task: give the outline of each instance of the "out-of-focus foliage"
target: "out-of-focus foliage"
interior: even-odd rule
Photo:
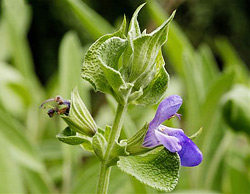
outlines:
[[[62,144],[54,137],[66,126],[58,119],[50,120],[44,111],[38,108],[40,104],[44,99],[60,94],[66,99],[70,97],[70,93],[76,85],[83,100],[92,112],[97,123],[101,126],[110,125],[113,118],[115,103],[113,98],[108,95],[104,102],[100,103],[102,99],[100,94],[94,95],[90,89],[89,85],[80,78],[80,71],[84,53],[90,42],[102,35],[115,29],[112,25],[96,12],[80,0],[61,1],[60,4],[70,17],[68,18],[80,35],[71,31],[66,33],[60,43],[58,57],[58,71],[52,76],[45,86],[41,85],[36,75],[32,54],[27,37],[32,16],[32,8],[25,0],[1,0],[0,34],[0,146],[0,192],[7,193],[53,193],[57,192],[68,193],[91,193],[95,191],[99,166],[96,158],[79,148]],[[216,59],[210,48],[204,42],[196,50],[176,22],[171,23],[168,41],[163,49],[163,53],[167,61],[166,68],[174,71],[170,76],[170,86],[166,95],[173,94],[180,94],[184,100],[183,107],[180,111],[183,116],[181,122],[176,119],[169,120],[168,126],[178,126],[184,129],[190,136],[203,126],[203,133],[195,140],[204,154],[204,159],[202,164],[194,169],[182,168],[176,192],[189,192],[202,191],[208,193],[249,193],[250,172],[249,117],[250,101],[249,97],[250,79],[249,71],[233,47],[226,38],[220,38],[213,40],[216,47],[216,56],[222,59],[222,66],[220,70]],[[116,167],[112,171],[109,193],[151,193],[156,191],[143,185],[121,172]],[[156,107],[130,107],[124,123],[122,137],[129,137],[146,122],[152,119]],[[158,26],[168,17],[164,9],[155,1],[149,0],[145,8],[147,17]],[[64,18],[58,12],[58,18]],[[85,31],[82,35],[78,30]]]

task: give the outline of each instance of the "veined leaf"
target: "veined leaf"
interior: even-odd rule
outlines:
[[[118,71],[118,61],[120,56],[122,52],[126,46],[126,42],[123,38],[126,24],[125,18],[120,29],[116,32],[112,34],[105,35],[98,39],[89,49],[86,54],[82,69],[82,77],[91,83],[95,90],[110,94],[116,97],[114,93],[114,89],[117,90],[119,89],[120,85],[124,83],[120,74]]]
[[[158,102],[164,94],[168,86],[169,78],[169,76],[167,72],[164,67],[165,65],[165,63],[162,55],[161,50],[160,50],[155,61],[155,65],[156,71],[154,76],[153,79],[143,91],[143,95],[137,99],[134,103],[136,104],[147,105],[152,105]]]
[[[143,155],[137,156],[120,157],[120,159],[118,162],[118,166],[121,170],[137,179],[141,182],[156,189],[166,191],[172,191],[175,187],[177,185],[179,173],[179,169],[180,163],[178,155],[176,153],[172,153],[165,149],[166,148],[159,147],[148,153]]]
[[[16,161],[11,151],[8,146],[8,142],[7,144],[1,135],[0,137],[0,142],[1,147],[3,147],[6,149],[0,149],[0,170],[1,174],[0,179],[0,189],[1,193],[25,193],[22,184],[23,179],[21,175],[20,166],[18,165],[18,161]]]
[[[163,47],[165,52],[167,55],[171,63],[174,64],[173,67],[178,74],[183,75],[184,71],[183,66],[183,52],[187,52],[192,54],[194,52],[194,48],[192,46],[190,42],[182,31],[174,21],[173,21],[169,30],[168,37],[168,43]],[[168,15],[167,15],[165,10],[156,2],[158,1],[151,0],[147,0],[147,7],[149,11],[149,13],[155,22],[159,25],[167,19]]]
[[[121,70],[125,75],[125,80],[128,79],[130,83],[132,83],[136,81],[139,77],[140,76],[145,76],[142,74],[147,74],[152,71],[154,67],[155,61],[160,49],[165,42],[167,41],[168,31],[168,27],[174,16],[174,12],[163,24],[154,31],[152,33],[141,36],[133,40],[132,45],[128,45],[128,46],[123,55],[123,69]],[[132,47],[132,49],[130,48],[128,47]]]
[[[67,1],[70,6],[72,10],[79,19],[79,20],[84,28],[85,29],[86,29],[93,38],[94,39],[96,39],[105,34],[110,33],[114,30],[112,26],[103,18],[97,13],[89,7],[82,1],[78,0],[67,0]]]
[[[84,135],[78,134],[70,129],[71,128],[67,127],[65,129],[56,136],[61,142],[71,145],[77,145],[81,144],[81,147],[88,151],[93,151],[91,144],[92,144],[92,138],[89,137]]]

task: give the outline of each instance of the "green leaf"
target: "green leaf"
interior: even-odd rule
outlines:
[[[236,85],[232,90],[225,94],[223,98],[222,107],[222,114],[227,124],[233,129],[237,131],[239,131],[246,132],[249,136],[250,134],[250,111],[249,107],[250,97],[250,89],[242,85]]]
[[[168,58],[174,69],[178,74],[182,76],[185,72],[185,67],[184,69],[185,64],[183,62],[183,53],[188,53],[188,55],[193,55],[194,53],[194,49],[191,43],[188,39],[188,38],[175,21],[171,22],[171,28],[169,29],[168,38],[168,43],[163,47],[164,51]],[[148,5],[147,7],[149,11],[149,13],[154,22],[159,25],[160,24],[167,19],[168,15],[166,11],[157,1],[151,0],[147,0]]]
[[[127,147],[127,142],[126,140],[122,140],[122,141],[118,143],[119,142],[115,142],[114,147],[113,147],[111,152],[109,161],[107,163],[108,166],[111,166],[116,164],[119,159],[119,156],[128,156],[129,154],[126,149]]]
[[[155,64],[156,72],[153,79],[143,91],[143,95],[137,99],[134,103],[148,106],[148,105],[152,105],[158,102],[161,98],[165,92],[168,86],[169,78],[169,76],[167,72],[164,67],[165,63],[161,52],[160,50],[155,61]]]
[[[40,157],[37,151],[38,151],[37,145],[33,143],[27,135],[27,133],[24,133],[25,129],[19,122],[12,117],[7,114],[9,113],[0,109],[0,124],[1,128],[0,133],[0,142],[4,142],[4,148],[9,150],[9,153],[13,154],[14,158],[13,161],[15,161],[14,166],[10,168],[8,166],[8,172],[11,173],[13,169],[15,173],[18,173],[16,168],[18,164],[19,165],[30,170],[37,174],[45,184],[46,181],[46,189],[51,191],[53,183],[49,176],[46,177],[47,173]],[[1,155],[2,161],[7,157]],[[11,178],[11,180],[15,181],[14,177]],[[1,170],[2,176],[4,171]],[[4,184],[2,180],[0,182]],[[12,189],[14,187],[12,183]],[[12,192],[17,192],[16,190]],[[3,189],[0,190],[3,191]],[[3,166],[5,165],[0,165]],[[5,177],[6,178],[7,174]]]
[[[101,66],[106,79],[107,79],[108,83],[112,88],[113,90],[117,92],[120,88],[122,86],[126,87],[125,83],[119,71],[118,70],[118,63],[119,59],[127,44],[127,41],[123,39],[117,37],[113,37],[104,42],[100,47],[98,52],[100,53],[99,57],[97,58],[100,60],[100,64]]]
[[[80,78],[80,68],[82,60],[82,56],[81,58],[82,53],[81,49],[80,42],[75,32],[69,31],[71,32],[66,33],[63,38],[60,45],[59,52],[59,75],[60,91],[60,95],[62,95],[65,99],[70,98],[70,93],[76,86],[79,82]]]
[[[71,96],[71,100],[70,111],[68,116],[64,115],[61,115],[61,116],[71,129],[81,134],[89,136],[93,136],[94,135],[97,128],[97,127],[94,120],[93,119],[81,98],[78,92],[77,88],[76,88],[72,91]]]
[[[76,33],[72,31],[70,31],[65,34],[60,44],[59,51],[59,71],[58,73],[60,89],[59,92],[65,99],[69,99],[71,91],[77,86],[78,88],[79,93],[84,100],[85,105],[90,108],[90,97],[89,90],[91,86],[87,82],[83,82],[80,75],[81,66],[83,58],[82,54],[82,50],[80,41]],[[57,89],[58,85],[58,81],[56,80],[57,81],[52,81],[52,83]]]
[[[234,69],[236,76],[237,80],[241,83],[245,83],[248,82],[249,84],[249,71],[246,65],[241,59],[238,55],[235,49],[229,41],[225,38],[219,38],[215,40],[215,44],[218,51],[223,61],[226,68],[228,68],[229,67]]]
[[[104,159],[105,151],[106,153],[107,142],[105,138],[101,133],[97,132],[93,137],[92,146],[94,151],[99,159],[102,160]]]
[[[81,23],[81,24],[85,30],[86,29],[88,32],[93,38],[94,39],[96,39],[105,34],[109,33],[113,31],[113,27],[103,18],[97,13],[92,9],[86,5],[83,1],[77,0],[69,0],[67,1],[69,5],[69,6],[75,14]]]
[[[137,156],[120,157],[118,164],[118,166],[121,170],[137,179],[141,182],[147,185],[156,189],[168,192],[173,190],[178,183],[179,169],[180,163],[178,155],[170,152],[164,148],[160,147],[155,149],[154,150],[143,155]]]
[[[24,78],[20,73],[20,72],[10,65],[0,62],[0,70],[1,68],[0,75],[0,88],[1,92],[0,95],[0,102],[6,111],[7,111],[13,115],[20,118],[23,118],[24,111],[23,111],[32,100],[30,96],[29,94],[28,96],[29,91],[27,87],[24,83]],[[5,97],[8,96],[8,98]]]
[[[47,177],[43,175],[45,177],[42,177],[37,173],[28,169],[24,169],[22,175],[24,176],[28,189],[30,193],[45,193],[50,194],[48,193],[53,193],[56,191],[51,191],[53,190],[48,187]]]
[[[30,16],[30,8],[25,0],[21,0],[17,2],[13,0],[2,0],[3,12],[3,19],[6,24],[6,29],[11,53],[10,54],[12,58],[13,64],[21,73],[25,77],[24,81],[30,91],[33,95],[33,99],[36,103],[40,102],[40,101],[44,94],[40,83],[35,73],[33,61],[27,38],[27,33],[29,24]]]
[[[123,55],[123,69],[120,71],[125,73],[125,80],[128,79],[131,83],[136,82],[139,77],[146,77],[145,75],[151,73],[153,68],[154,68],[155,62],[156,59],[160,49],[165,42],[167,41],[168,29],[169,25],[172,20],[174,16],[175,12],[163,23],[163,24],[154,31],[152,33],[141,36],[133,40],[132,45],[128,45],[128,46]],[[135,88],[136,86],[139,90],[138,84],[135,83]],[[143,80],[146,81],[146,79]],[[142,82],[144,81],[139,81]]]
[[[81,145],[85,150],[89,151],[93,151],[92,146],[92,139],[90,137],[82,135],[79,134],[74,131],[71,130],[70,127],[66,127],[65,129],[56,136],[61,142],[71,145],[77,145],[81,144]]]
[[[4,13],[8,18],[12,25],[14,25],[16,29],[19,34],[24,35],[27,33],[28,29],[31,19],[31,8],[30,8],[25,0],[21,0],[16,2],[15,0],[4,0],[2,3]]]
[[[13,150],[9,149],[9,148],[2,136],[0,136],[1,144],[0,142],[1,147],[4,147],[4,149],[0,149],[0,170],[1,174],[0,179],[0,189],[1,193],[25,193],[22,184],[23,178],[20,170],[20,166],[18,165],[18,161],[15,160],[15,153],[11,152]]]
[[[128,39],[132,40],[142,35],[141,34],[141,33],[138,21],[137,20],[138,14],[141,9],[145,4],[145,3],[141,5],[136,9],[136,10],[133,15],[131,19],[128,31]]]
[[[124,32],[126,24],[125,18],[120,29],[116,32],[112,34],[105,35],[98,39],[89,49],[86,54],[82,69],[82,78],[85,79],[91,83],[95,90],[114,95],[114,90],[118,90],[120,86],[125,83],[124,82],[118,70],[118,61],[121,54],[126,46],[126,41],[120,38],[124,36]]]
[[[9,57],[10,53],[11,49],[10,51],[10,46],[8,38],[7,28],[6,21],[5,23],[2,19],[0,22],[0,45],[6,45],[1,47],[0,48],[0,61],[6,61]]]
[[[206,125],[209,121],[206,119],[208,118],[215,113],[216,110],[220,100],[224,93],[228,91],[232,86],[233,80],[234,82],[235,72],[231,69],[228,70],[221,75],[216,78],[217,79],[213,81],[208,89],[205,99],[201,107],[202,112],[201,113],[201,120],[199,124],[200,125],[206,126]]]
[[[199,48],[198,50],[197,57],[199,62],[201,65],[201,75],[203,83],[203,87],[206,89],[210,84],[212,80],[214,80],[218,74],[219,72],[218,65],[213,54],[211,50],[206,44],[202,44]]]

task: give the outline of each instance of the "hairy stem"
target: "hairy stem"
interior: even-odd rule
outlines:
[[[103,194],[107,193],[109,182],[111,167],[107,165],[107,160],[108,162],[110,157],[111,151],[112,149],[115,144],[115,142],[117,142],[120,135],[121,130],[124,117],[127,107],[127,105],[122,105],[118,104],[115,117],[111,131],[108,139],[106,152],[104,158],[104,159],[101,164],[100,172],[99,177],[97,191],[98,194]]]

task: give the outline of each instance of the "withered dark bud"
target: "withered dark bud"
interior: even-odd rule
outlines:
[[[64,104],[64,102],[61,96],[56,96],[54,100],[54,101],[58,103],[58,105],[60,105]]]
[[[49,109],[47,113],[49,116],[49,117],[53,117],[55,112],[57,112],[53,109]]]
[[[62,97],[58,96],[54,97],[56,98],[52,98],[45,101],[41,104],[40,108],[41,108],[48,102],[53,102],[51,101],[57,102],[58,105],[66,105],[66,107],[59,108],[55,107],[52,108],[48,110],[47,115],[48,113],[49,117],[53,117],[55,113],[60,114],[58,115],[63,115],[63,114],[67,116],[69,115],[70,105],[70,101],[66,100],[63,100]]]
[[[69,115],[69,107],[65,107],[60,109],[59,110],[58,108],[57,113],[61,115],[64,114],[67,116]]]

